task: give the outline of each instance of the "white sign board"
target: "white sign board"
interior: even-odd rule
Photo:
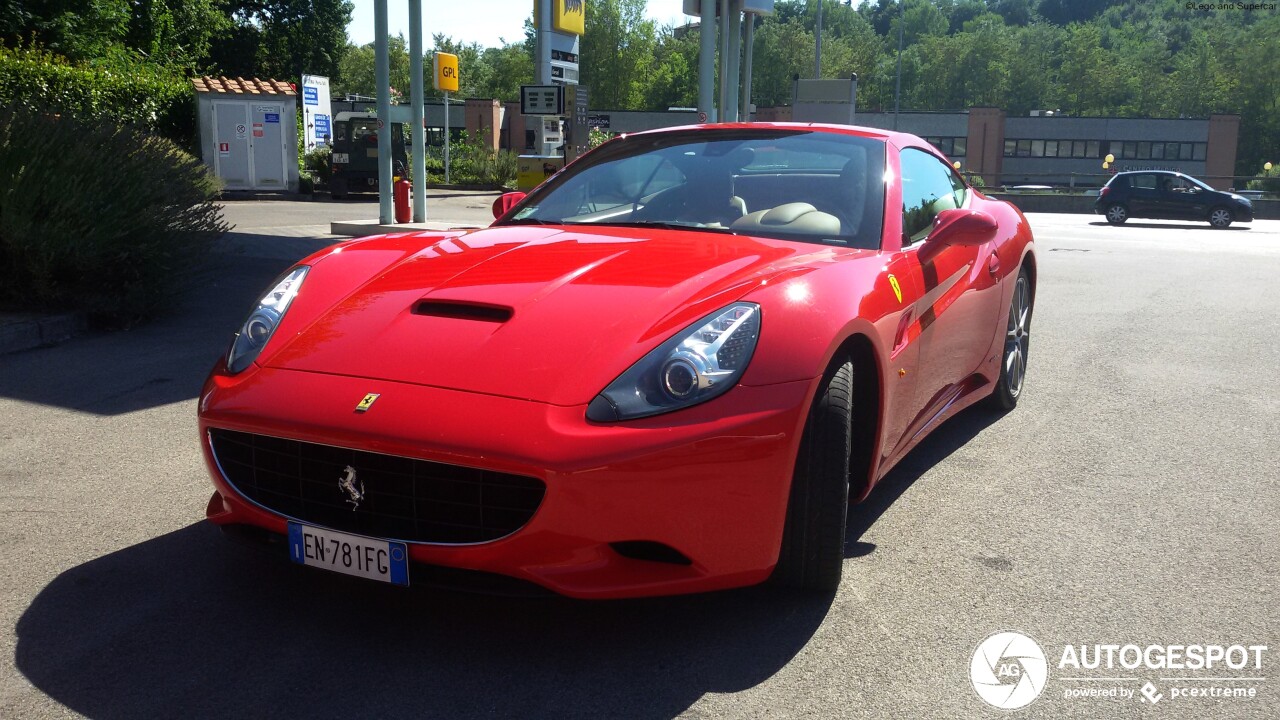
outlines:
[[[526,115],[535,115],[539,116],[560,115],[564,113],[564,89],[561,85],[539,86],[523,85],[521,89],[521,114]]]
[[[302,75],[302,107],[306,149],[310,150],[319,145],[332,144],[332,118],[328,78],[323,76]]]

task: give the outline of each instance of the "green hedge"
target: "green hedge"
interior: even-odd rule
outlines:
[[[41,310],[75,308],[111,325],[126,325],[156,314],[170,304],[176,292],[191,284],[200,259],[213,241],[228,228],[213,200],[219,185],[206,166],[170,141],[129,126],[6,107],[0,110],[0,306]]]
[[[83,121],[101,121],[117,124],[133,124],[168,138],[189,151],[197,151],[195,120],[194,91],[189,81],[153,64],[120,52],[89,64],[74,64],[60,56],[39,48],[0,48],[0,108],[19,108],[68,115]]]

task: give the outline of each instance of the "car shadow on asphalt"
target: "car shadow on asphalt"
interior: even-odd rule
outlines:
[[[707,693],[733,692],[755,686],[778,672],[808,643],[828,613],[833,597],[798,595],[766,587],[693,596],[644,600],[584,602],[560,598],[508,598],[386,586],[292,565],[228,542],[213,526],[202,522],[99,558],[63,572],[39,593],[17,623],[15,665],[37,689],[74,711],[94,718],[185,717],[674,717]]]
[[[1235,225],[1224,228],[1215,228],[1207,223],[1189,224],[1172,222],[1164,223],[1147,223],[1135,222],[1131,220],[1121,225],[1113,225],[1105,221],[1094,221],[1087,224],[1098,227],[1108,227],[1120,230],[1127,228],[1152,229],[1183,229],[1219,232],[1224,231],[1247,231],[1251,228],[1246,225]]]
[[[227,348],[233,332],[272,279],[288,268],[296,258],[250,256],[212,252],[199,270],[183,280],[189,291],[174,300],[174,310],[156,320],[125,330],[93,332],[58,345],[5,355],[0,380],[0,397],[103,415],[117,415],[196,398],[215,361]],[[333,241],[312,241],[318,248]],[[280,239],[297,242],[297,238]]]
[[[998,412],[979,405],[964,410],[935,429],[902,459],[873,489],[863,502],[850,506],[847,524],[845,558],[862,557],[874,551],[876,546],[861,539],[874,524],[918,479],[957,450],[965,446],[984,430],[1002,419],[1008,413]]]

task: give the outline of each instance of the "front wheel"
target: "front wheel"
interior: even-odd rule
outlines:
[[[779,559],[772,580],[777,584],[817,592],[831,592],[838,588],[843,567],[849,494],[849,467],[852,433],[853,364],[846,359],[829,371],[810,412],[804,431],[793,477]]]
[[[1234,215],[1230,209],[1223,207],[1214,207],[1209,214],[1209,222],[1213,227],[1221,229],[1229,227],[1234,221]]]
[[[1001,410],[1011,410],[1016,406],[1023,387],[1028,359],[1030,326],[1033,301],[1028,270],[1023,266],[1018,275],[1009,311],[1000,374],[991,399],[992,405]]]
[[[1114,225],[1120,225],[1126,222],[1128,218],[1127,208],[1119,203],[1110,205],[1106,209],[1105,216],[1108,222]]]

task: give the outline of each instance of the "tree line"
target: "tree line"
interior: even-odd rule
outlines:
[[[1280,14],[1274,9],[1202,10],[1181,0],[903,0],[872,0],[851,6],[835,0],[778,0],[773,15],[755,20],[753,99],[757,106],[789,104],[794,76],[813,77],[818,3],[822,2],[822,77],[859,76],[859,108],[893,109],[901,24],[901,107],[905,110],[954,110],[977,106],[999,106],[1014,116],[1041,109],[1076,116],[1205,117],[1218,112],[1242,115],[1237,173],[1253,174],[1266,159],[1280,162]],[[345,35],[353,7],[344,0],[0,0],[0,37],[7,46],[35,44],[78,62],[124,55],[186,74],[204,73],[296,79],[302,72],[329,76],[335,93],[373,94],[373,45],[353,46]],[[592,0],[586,3],[586,32],[581,41],[581,81],[590,88],[593,109],[655,110],[696,105],[699,45],[697,29],[661,26],[644,16],[645,0]],[[435,50],[460,55],[461,96],[518,100],[519,86],[534,79],[533,23],[526,22],[524,36],[489,47],[436,34],[425,58],[427,72]],[[407,96],[409,59],[403,37],[391,38],[392,85]]]

